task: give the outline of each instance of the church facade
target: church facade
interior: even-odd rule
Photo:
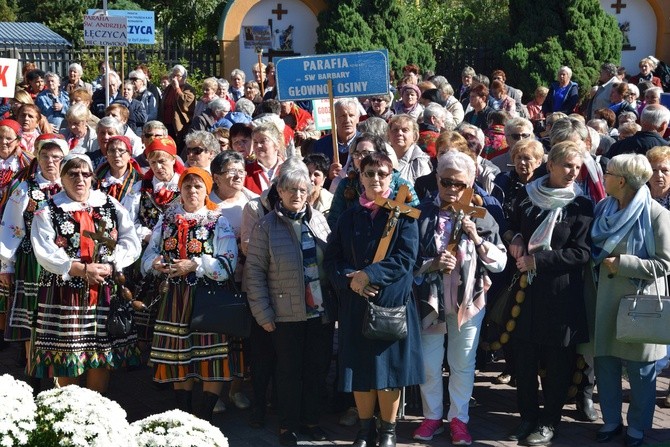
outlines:
[[[247,73],[251,73],[251,68],[258,60],[258,53],[265,64],[270,58],[288,56],[315,54],[317,15],[328,7],[325,0],[231,0],[221,16],[218,35],[222,62],[221,74],[227,78],[234,68],[241,68]],[[624,41],[621,63],[630,75],[638,74],[638,62],[643,57],[653,55],[670,64],[670,0],[599,0],[602,8],[617,19]]]

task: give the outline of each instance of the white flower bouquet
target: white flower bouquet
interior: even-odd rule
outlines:
[[[228,441],[219,429],[207,422],[180,410],[172,410],[159,414],[150,416],[131,424],[136,433],[135,438],[139,447],[228,447]]]
[[[26,383],[16,379],[9,374],[5,374],[0,377],[0,427],[0,446],[5,447],[15,447],[28,445],[30,435],[36,426],[35,419],[36,407],[33,397],[33,389]]]
[[[96,392],[73,385],[57,388],[40,393],[37,398],[37,409],[36,422],[37,426],[30,439],[30,446],[96,447],[133,447],[137,446],[132,429],[126,418],[126,413],[117,403],[106,398]]]

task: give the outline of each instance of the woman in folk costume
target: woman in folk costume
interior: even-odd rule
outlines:
[[[458,203],[475,181],[476,169],[473,159],[460,152],[451,151],[439,157],[437,171],[439,189],[437,199],[420,205],[419,230],[419,253],[415,286],[422,322],[422,347],[427,381],[420,385],[425,419],[412,436],[419,440],[431,440],[434,435],[442,432],[443,404],[442,374],[444,335],[448,334],[447,357],[450,368],[449,391],[450,404],[448,418],[453,445],[469,445],[473,442],[467,428],[469,404],[474,385],[476,352],[486,305],[486,291],[491,284],[486,271],[501,272],[507,263],[506,250],[500,238],[497,224],[488,212],[480,218],[459,215],[446,207]],[[457,245],[455,254],[446,249],[460,226],[463,232],[454,241]]]
[[[529,445],[545,445],[551,441],[561,417],[561,410],[566,399],[574,370],[576,345],[589,340],[584,299],[583,269],[589,258],[590,248],[589,227],[593,217],[593,204],[576,184],[585,154],[579,142],[565,141],[553,146],[548,156],[547,167],[548,174],[528,184],[517,197],[517,205],[510,218],[510,230],[516,235],[510,243],[509,250],[520,272],[528,272],[528,284],[515,329],[512,333],[517,382],[517,400],[522,421],[507,438],[518,441],[524,440]],[[544,408],[540,412],[538,398],[538,366],[541,362],[547,370],[543,380]]]
[[[110,138],[107,144],[106,153],[106,161],[101,164],[96,171],[98,189],[121,202],[130,191],[135,183],[139,182],[142,176],[139,165],[132,157],[132,143],[128,137],[117,135]]]
[[[62,160],[61,171],[62,191],[55,195],[35,214],[31,230],[31,241],[36,259],[43,268],[38,291],[37,319],[35,325],[31,361],[31,374],[38,378],[57,377],[60,385],[77,384],[81,375],[86,375],[86,387],[101,393],[106,392],[111,370],[130,365],[138,365],[140,360],[134,334],[112,339],[106,332],[106,321],[109,314],[110,299],[116,292],[112,276],[134,262],[140,255],[140,244],[126,210],[116,200],[97,190],[92,190],[93,168],[90,159],[86,155],[70,154]],[[89,236],[89,232],[99,234],[116,242],[114,249],[96,242]]]
[[[148,161],[150,168],[141,180],[135,183],[129,193],[124,197],[122,204],[126,207],[133,222],[138,236],[144,249],[148,243],[153,230],[166,209],[179,202],[180,194],[178,184],[183,165],[177,159],[177,148],[174,141],[170,136],[153,138],[146,148],[144,153]],[[159,281],[155,281],[151,278],[142,279],[139,264],[135,264],[129,275],[135,285],[134,296],[143,298],[145,306],[151,305],[159,294],[158,289]],[[152,338],[153,323],[156,315],[156,308],[145,309],[136,306],[136,319],[135,323],[138,334],[138,339],[142,342],[151,342]]]
[[[210,420],[224,380],[231,380],[234,371],[230,371],[228,360],[228,344],[224,335],[211,333],[194,333],[189,330],[195,289],[200,285],[228,280],[228,271],[234,271],[237,260],[237,245],[235,235],[229,223],[209,198],[213,183],[210,174],[201,168],[192,167],[185,170],[179,181],[181,194],[180,203],[168,209],[159,219],[142,259],[142,270],[144,274],[166,278],[168,288],[161,299],[154,331],[150,360],[154,367],[154,381],[173,384],[178,407],[185,411],[191,411],[191,399],[194,380],[203,381],[203,400],[196,412],[197,417]],[[227,261],[229,270],[224,265]]]
[[[34,314],[37,304],[37,295],[38,279],[42,269],[35,258],[30,240],[30,233],[35,211],[43,206],[55,194],[61,190],[60,173],[60,163],[69,150],[66,141],[58,135],[50,134],[42,134],[36,141],[37,156],[28,168],[30,172],[25,180],[15,180],[11,187],[0,224],[0,260],[2,260],[2,269],[0,273],[0,285],[11,291],[9,300],[7,330],[4,337],[8,341],[23,341],[26,345],[27,372],[29,370],[30,340]],[[32,385],[38,391],[39,379],[33,381]]]
[[[6,201],[7,191],[13,178],[17,172],[27,167],[30,163],[33,157],[24,150],[20,140],[21,128],[19,122],[9,119],[0,120],[0,210]],[[4,344],[4,333],[8,300],[8,289],[0,285],[0,345]]]

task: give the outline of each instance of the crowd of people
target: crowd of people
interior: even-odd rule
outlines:
[[[342,409],[342,425],[359,425],[353,447],[396,446],[395,428],[403,387],[419,386],[424,420],[413,431],[414,439],[428,441],[448,428],[453,445],[470,445],[469,415],[476,372],[494,355],[505,359],[505,368],[495,382],[515,387],[520,419],[507,438],[535,446],[549,444],[556,434],[576,371],[581,378],[575,401],[584,420],[597,421],[592,392],[597,384],[603,422],[596,441],[607,442],[623,433],[621,373],[625,366],[631,390],[625,433],[627,447],[641,446],[652,423],[655,403],[657,362],[666,357],[666,345],[621,342],[615,338],[618,300],[637,291],[666,294],[664,277],[670,268],[670,150],[667,138],[670,111],[661,104],[662,85],[653,74],[657,61],[652,56],[639,61],[640,74],[629,78],[613,63],[603,63],[598,81],[581,101],[570,67],[561,66],[552,85],[537,87],[528,103],[501,69],[487,76],[465,67],[458,86],[411,63],[386,95],[336,100],[334,133],[324,135],[314,127],[310,103],[276,100],[274,63],[253,65],[253,81],[236,68],[227,79],[204,78],[199,99],[184,66],[175,65],[157,87],[144,64],[124,75],[101,63],[101,77],[86,83],[79,63],[69,66],[67,79],[25,63],[22,81],[0,120],[0,326],[3,342],[21,342],[27,379],[38,392],[44,377],[106,393],[112,370],[149,363],[155,381],[173,387],[176,407],[208,420],[228,403],[250,411],[249,425],[263,428],[268,400],[279,409],[279,444],[296,446],[299,432],[317,441],[328,438],[320,427],[335,336],[338,348],[332,405]],[[254,322],[248,338],[190,330],[197,288],[232,282],[246,292]],[[374,305],[404,314],[404,335],[376,339],[361,328]],[[107,319],[119,300],[129,301],[135,313],[133,331],[119,335],[107,330]],[[488,314],[512,282],[518,292],[501,328]],[[448,413],[444,416],[443,376],[448,371]],[[202,383],[202,400],[193,405],[194,383]],[[252,400],[241,387],[245,377],[252,381]],[[541,372],[543,405],[538,396]]]

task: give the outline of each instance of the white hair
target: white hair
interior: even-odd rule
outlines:
[[[75,70],[80,76],[83,74],[83,70],[82,66],[78,63],[71,63],[68,68],[68,72],[72,70]]]
[[[179,64],[177,64],[173,66],[171,70],[171,73],[174,73],[175,71],[179,71],[180,74],[184,79],[187,78],[188,74],[186,69],[183,65]]]
[[[451,169],[466,173],[468,180],[467,182],[470,187],[474,183],[476,172],[476,167],[472,158],[461,152],[457,151],[448,151],[438,157],[437,174],[440,175],[448,169]]]

